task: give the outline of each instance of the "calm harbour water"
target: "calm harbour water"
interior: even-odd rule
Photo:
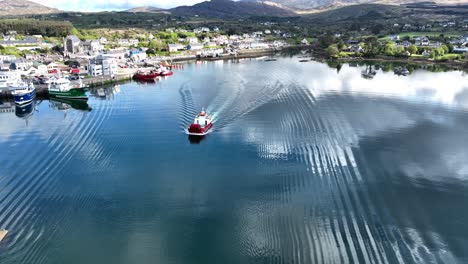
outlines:
[[[0,226],[11,231],[0,245],[0,263],[140,263],[459,263],[468,263],[468,75],[456,71],[435,73],[419,70],[406,77],[379,71],[372,80],[361,77],[362,68],[345,65],[339,71],[319,62],[298,63],[299,58],[280,58],[275,63],[259,60],[223,61],[186,65],[172,76],[152,84],[130,83],[105,89],[106,98],[99,98],[91,90],[88,105],[69,105],[51,101],[37,101],[32,115],[10,112],[0,114]],[[190,141],[184,130],[202,106],[215,116],[214,131],[199,142]]]

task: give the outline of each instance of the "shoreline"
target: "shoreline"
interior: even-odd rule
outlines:
[[[186,57],[172,58],[172,62],[210,61],[229,60],[252,58],[257,58],[265,56],[272,56],[284,53],[305,50],[309,50],[312,52],[307,54],[311,61],[321,62],[325,63],[329,62],[346,63],[364,63],[368,62],[385,63],[394,63],[425,65],[440,65],[450,70],[468,71],[468,62],[458,61],[435,61],[424,58],[398,58],[382,56],[373,58],[354,57],[338,58],[330,58],[322,52],[314,52],[313,46],[309,45],[310,46],[292,46],[281,49],[274,49],[250,51],[241,53],[236,55],[231,55],[215,57],[204,57],[200,58],[194,57]],[[122,74],[116,74],[113,78],[110,76],[98,76],[82,79],[83,83],[88,86],[85,89],[100,87],[106,85],[124,83],[133,79],[133,76],[138,69],[135,69],[134,71]],[[36,85],[36,93],[39,98],[49,99],[47,85]],[[13,97],[10,90],[6,89],[0,89],[0,99],[12,99]]]

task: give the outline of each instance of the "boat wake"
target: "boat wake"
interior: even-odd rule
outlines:
[[[262,82],[256,82],[248,81],[249,77],[243,78],[241,73],[234,76],[232,74],[228,77],[219,80],[208,87],[187,82],[182,85],[179,89],[180,99],[180,123],[183,130],[186,131],[187,126],[192,122],[195,114],[203,108],[213,117],[213,122],[218,130],[222,129],[231,124],[243,116],[273,100],[279,98],[287,86],[278,79],[262,78]]]

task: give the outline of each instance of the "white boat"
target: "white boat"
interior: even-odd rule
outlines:
[[[0,72],[0,89],[3,88],[7,88],[15,86],[20,82],[21,82],[21,77],[19,73],[18,72],[10,71],[3,71],[5,72]]]

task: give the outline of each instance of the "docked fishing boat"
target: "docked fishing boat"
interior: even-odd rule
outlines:
[[[14,98],[15,103],[21,105],[26,104],[34,100],[34,99],[36,95],[36,90],[33,84],[31,83],[27,84],[23,82],[19,82],[17,86],[13,87],[12,94]]]
[[[213,123],[212,118],[210,115],[208,115],[203,109],[195,118],[193,123],[189,126],[188,130],[188,134],[192,136],[203,136],[207,134],[212,127]]]
[[[166,77],[164,76],[169,76],[173,75],[173,72],[167,69],[162,69],[160,73],[160,76]]]
[[[81,86],[81,85],[76,87],[72,87],[69,80],[65,78],[59,78],[57,79],[51,80],[48,87],[48,91],[50,96],[59,98],[78,99],[86,100],[88,99],[86,95],[85,91]]]
[[[138,71],[134,76],[135,81],[136,80],[145,81],[153,81],[158,77],[160,76],[160,72],[155,70],[152,70],[149,72]]]
[[[19,73],[18,72],[10,71],[0,71],[0,88],[7,88],[12,87],[16,85],[21,82],[21,77]]]

